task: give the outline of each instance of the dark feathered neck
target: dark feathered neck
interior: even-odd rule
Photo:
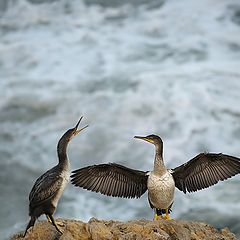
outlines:
[[[167,170],[164,164],[163,159],[163,145],[162,141],[159,141],[159,142],[155,144],[155,152],[156,150],[155,154],[154,167],[153,173],[156,175],[161,176],[166,173]]]
[[[57,151],[59,162],[59,164],[58,165],[62,167],[67,167],[65,166],[69,165],[69,162],[67,153],[67,149],[69,142],[65,137],[64,139],[64,135],[59,141],[57,147]]]

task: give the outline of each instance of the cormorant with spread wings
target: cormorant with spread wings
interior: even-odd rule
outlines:
[[[148,190],[148,197],[150,205],[155,211],[154,219],[164,218],[169,219],[169,214],[174,198],[174,191],[176,186],[182,192],[192,192],[206,188],[240,173],[240,160],[239,158],[223,154],[209,153],[201,153],[186,163],[173,169],[166,169],[163,160],[163,143],[161,137],[154,135],[148,135],[150,136],[143,137],[135,136],[135,138],[141,139],[149,142],[155,145],[156,150],[153,171],[144,171],[134,170],[118,164],[112,163],[88,166],[74,171],[71,177],[72,184],[95,192],[99,192],[105,195],[116,197],[132,198],[136,197],[138,198]],[[167,214],[163,218],[162,214]]]

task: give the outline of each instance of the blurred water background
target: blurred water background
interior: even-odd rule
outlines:
[[[152,145],[133,139],[133,135],[146,135],[154,133],[161,136],[164,142],[164,157],[167,167],[173,168],[189,160],[201,151],[220,152],[240,157],[240,2],[236,0],[204,0],[200,1],[188,0],[147,0],[71,0],[0,0],[0,205],[0,239],[8,239],[13,233],[25,229],[28,219],[28,195],[36,178],[57,163],[56,146],[57,142],[64,132],[75,125],[81,115],[85,116],[81,125],[91,125],[73,139],[68,149],[72,170],[89,165],[110,162],[116,162],[135,169],[151,170],[153,166],[154,149]],[[185,195],[177,190],[171,218],[204,221],[218,228],[228,227],[240,237],[240,175],[208,189]],[[143,218],[153,219],[153,212],[148,205],[147,194],[140,198],[131,200],[107,197],[74,187],[69,183],[60,201],[55,217],[72,218],[87,221],[92,217],[124,221]]]

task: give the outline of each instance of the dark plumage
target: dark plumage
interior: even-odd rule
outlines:
[[[61,233],[61,231],[58,226],[53,217],[53,215],[57,206],[59,198],[60,198],[68,182],[70,173],[70,165],[67,154],[67,147],[72,138],[82,130],[88,126],[86,126],[78,130],[77,129],[82,117],[81,117],[77,124],[74,128],[68,130],[61,138],[58,143],[57,150],[59,162],[56,166],[49,170],[37,179],[29,195],[29,215],[31,218],[29,222],[25,231],[24,238],[30,226],[33,226],[37,218],[43,214],[45,214],[49,221],[54,225],[57,230]]]
[[[148,188],[149,202],[151,207],[155,209],[155,215],[154,219],[158,219],[158,214],[167,213],[165,218],[169,219],[168,214],[173,202],[174,188],[175,187],[184,192],[191,192],[203,189],[213,185],[220,181],[224,180],[240,173],[240,159],[235,157],[223,154],[207,153],[201,153],[186,163],[174,169],[166,169],[164,165],[162,157],[163,147],[163,143],[160,137],[155,135],[150,135],[146,137],[134,137],[145,140],[155,145],[156,151],[153,171],[144,171],[134,170],[115,163],[103,164],[90,166],[75,170],[71,176],[71,181],[73,185],[81,187],[85,189],[101,193],[109,196],[129,198],[139,197],[145,193]]]
[[[138,198],[143,194],[144,194],[147,189],[147,172],[137,171],[115,163],[105,164],[95,165],[87,167],[77,170],[73,171],[72,180],[73,185],[82,187],[85,189],[90,190],[104,194],[110,196],[116,197],[133,198],[137,197]]]
[[[231,156],[220,153],[219,154],[211,153],[201,153],[186,163],[174,169],[172,174],[174,178],[176,187],[181,191],[186,192],[186,191],[191,192],[204,189],[209,187],[217,183],[221,180],[222,181],[235,175],[240,173],[240,159],[236,157]]]

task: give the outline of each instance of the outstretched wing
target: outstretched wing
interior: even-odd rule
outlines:
[[[60,188],[62,184],[63,180],[64,179],[60,176],[58,174],[54,169],[51,169],[37,179],[29,195],[29,200],[30,206],[35,206],[40,204],[50,199],[55,195]]]
[[[116,197],[132,198],[136,197],[138,198],[146,192],[147,188],[147,172],[140,171],[131,169],[115,163],[111,163],[107,164],[104,164],[89,166],[81,169],[75,170],[71,176],[71,181],[73,185],[81,187],[85,189],[101,193],[105,195]]]
[[[174,178],[175,182],[175,186],[180,190],[186,193],[185,191],[192,192],[206,188],[215,184],[219,181],[222,181],[235,175],[240,173],[240,159],[235,157],[219,153],[220,154],[210,153],[201,153],[186,163],[172,170],[172,174]]]

